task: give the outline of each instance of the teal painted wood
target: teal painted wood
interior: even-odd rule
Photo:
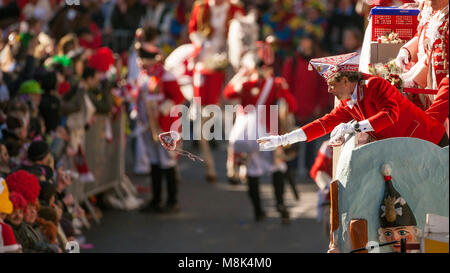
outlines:
[[[380,170],[381,166],[385,163],[389,163],[392,168],[392,181],[394,186],[407,202],[414,213],[419,228],[423,230],[426,214],[431,213],[448,217],[449,213],[449,147],[442,148],[430,142],[414,138],[393,138],[378,141],[354,148],[354,136],[344,145],[338,163],[336,177],[339,181],[339,202],[340,226],[336,234],[335,240],[338,244],[339,249],[343,252],[348,252],[352,249],[349,238],[348,225],[351,219],[360,218],[368,219],[368,241],[378,241],[378,233],[379,221],[378,214],[384,191],[384,180]],[[389,246],[381,249],[389,252]]]

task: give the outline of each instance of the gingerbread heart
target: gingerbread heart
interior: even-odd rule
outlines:
[[[166,132],[159,134],[159,138],[164,148],[170,151],[174,151],[179,140],[181,140],[181,138],[178,132],[174,131],[168,131],[170,132]]]

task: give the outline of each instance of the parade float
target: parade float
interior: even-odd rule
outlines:
[[[449,146],[442,148],[430,142],[414,138],[391,138],[368,143],[363,134],[358,133],[349,137],[343,146],[334,149],[333,172],[334,181],[330,185],[331,206],[330,217],[330,252],[420,252],[425,253],[440,252],[449,253]],[[360,71],[377,75],[386,79],[413,102],[418,103],[417,95],[436,94],[437,90],[420,88],[404,88],[400,72],[394,61],[400,48],[414,36],[417,27],[419,10],[411,9],[404,10],[396,8],[373,8],[367,29],[360,60]]]

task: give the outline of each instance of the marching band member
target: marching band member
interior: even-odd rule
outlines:
[[[137,42],[135,46],[138,53],[138,64],[141,70],[137,80],[138,95],[137,99],[138,117],[140,123],[148,126],[144,134],[145,146],[150,159],[151,169],[152,199],[150,203],[141,210],[144,212],[163,212],[164,210],[168,212],[175,212],[179,210],[177,195],[177,190],[176,167],[177,161],[176,154],[163,148],[159,141],[158,134],[165,132],[170,131],[173,123],[178,118],[169,116],[171,109],[176,105],[183,103],[185,99],[181,92],[175,77],[164,69],[160,50],[150,42]],[[167,190],[168,197],[165,208],[161,207],[162,180],[164,175],[167,182]]]
[[[284,186],[284,181],[287,167],[282,155],[283,151],[280,149],[274,152],[270,152],[258,151],[258,146],[255,140],[243,137],[244,133],[237,137],[233,137],[234,133],[240,130],[247,131],[250,135],[252,130],[255,131],[255,122],[257,131],[261,130],[260,127],[265,131],[270,128],[270,106],[276,104],[279,99],[284,99],[288,106],[290,112],[296,111],[296,103],[295,99],[291,94],[285,80],[280,77],[274,77],[272,66],[274,62],[273,52],[269,44],[258,42],[258,51],[255,71],[240,71],[230,82],[224,89],[224,97],[228,99],[239,99],[242,107],[230,136],[230,142],[234,142],[234,150],[240,152],[247,153],[247,175],[248,191],[254,210],[255,221],[260,221],[265,217],[265,213],[262,207],[259,190],[259,181],[260,177],[267,173],[272,173],[272,178],[276,199],[277,209],[281,214],[283,223],[289,223],[289,214],[283,200]],[[246,112],[245,106],[256,106],[259,115],[256,115],[257,121],[249,117],[255,112]],[[260,111],[257,106],[266,106],[265,112]],[[265,115],[265,123],[261,121],[261,115]]]
[[[244,10],[241,4],[230,0],[198,0],[194,4],[190,19],[188,24],[189,38],[196,48],[194,51],[195,65],[193,75],[193,79],[194,97],[201,97],[201,105],[218,104],[225,79],[225,75],[224,70],[227,64],[226,49],[226,39],[228,35],[228,27],[231,20],[239,13],[244,14]],[[201,137],[200,144],[201,151],[205,160],[207,181],[211,183],[216,182],[217,176],[209,145],[207,141]]]

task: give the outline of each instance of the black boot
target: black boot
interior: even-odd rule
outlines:
[[[261,203],[259,189],[259,177],[250,177],[249,175],[248,180],[248,193],[252,203],[254,211],[255,221],[260,221],[264,219],[265,217],[265,213],[262,208]]]
[[[161,204],[162,182],[162,171],[159,165],[151,165],[151,171],[150,178],[151,176],[152,194],[152,201],[145,207],[140,211],[144,212],[154,212],[159,213],[163,211]]]
[[[166,178],[167,183],[167,187],[168,199],[166,205],[166,211],[169,212],[178,212],[180,208],[179,207],[177,197],[178,190],[177,187],[177,183],[176,170],[174,166],[170,168],[164,170]]]
[[[275,172],[274,172],[272,176],[272,180],[274,188],[276,200],[276,207],[278,212],[280,213],[282,221],[283,224],[287,224],[290,222],[289,219],[289,213],[286,206],[284,204],[284,197],[283,199],[284,191],[284,182],[285,174],[279,171]]]

